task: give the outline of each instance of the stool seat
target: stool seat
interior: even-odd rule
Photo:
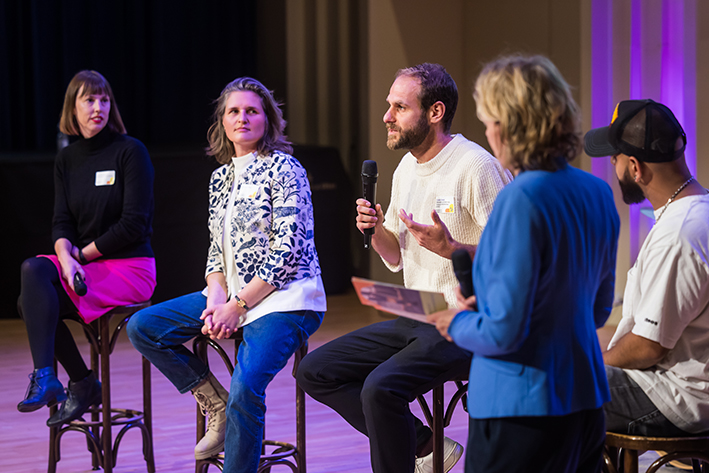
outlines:
[[[87,325],[77,314],[66,318],[80,324],[89,342],[91,350],[91,368],[102,383],[102,395],[101,406],[92,406],[87,412],[90,416],[90,420],[79,419],[65,425],[50,428],[49,473],[54,473],[61,458],[60,448],[62,436],[67,432],[74,431],[83,433],[86,437],[88,450],[92,453],[92,469],[102,468],[105,473],[111,473],[116,464],[120,442],[127,431],[136,427],[142,432],[143,446],[143,454],[149,473],[155,473],[152,433],[151,383],[150,364],[146,358],[142,358],[143,410],[113,408],[111,404],[110,356],[113,352],[118,336],[134,313],[151,305],[150,301],[117,307]],[[110,325],[112,318],[120,318],[118,325],[111,332]],[[122,427],[113,442],[112,427]],[[58,409],[55,405],[50,410],[50,416]]]
[[[305,446],[305,394],[296,381],[296,445],[284,442],[269,440],[262,440],[262,452],[256,473],[269,472],[273,466],[280,465],[289,467],[293,473],[306,473]],[[224,363],[230,375],[233,375],[234,365],[226,352],[219,343],[204,335],[198,335],[193,342],[193,352],[208,366],[207,346],[211,347],[217,352]],[[206,473],[210,465],[216,466],[221,472],[223,468],[224,455],[220,454],[206,459],[196,460],[195,471],[199,473]],[[308,353],[308,343],[307,338],[294,354],[294,366],[291,374],[295,377],[300,361]],[[197,410],[197,443],[205,435],[205,417],[198,405]],[[236,360],[239,346],[243,340],[243,331],[240,329],[228,338],[234,341],[234,360]]]
[[[605,441],[606,449],[604,456],[604,471],[611,473],[621,472],[626,473],[638,473],[638,455],[649,450],[661,451],[660,457],[651,464],[645,473],[653,473],[657,471],[664,465],[672,461],[680,459],[688,459],[692,461],[693,471],[697,473],[709,473],[709,436],[683,437],[648,437],[607,432]]]

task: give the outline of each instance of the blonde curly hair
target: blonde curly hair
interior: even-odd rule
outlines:
[[[509,152],[513,168],[521,170],[540,170],[555,171],[565,163],[574,159],[580,150],[580,122],[579,109],[571,94],[570,88],[554,64],[547,57],[515,55],[500,58],[485,65],[475,84],[474,98],[477,106],[477,114],[480,119],[498,122],[500,126],[500,139]]]

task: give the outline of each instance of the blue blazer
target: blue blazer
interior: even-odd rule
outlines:
[[[610,313],[613,299],[617,245],[620,223],[610,187],[604,181],[566,164],[556,172],[524,171],[499,194],[479,244],[473,266],[473,274],[479,311],[462,311],[453,319],[449,332],[458,345],[474,353],[470,373],[468,405],[471,418],[489,418],[527,416],[556,416],[599,407],[610,398],[601,351],[595,330],[604,324]]]

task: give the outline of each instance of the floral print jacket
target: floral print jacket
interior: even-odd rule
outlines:
[[[311,193],[305,169],[295,158],[287,154],[276,151],[267,156],[260,155],[242,172],[243,179],[237,182],[235,188],[236,195],[232,215],[232,230],[228,240],[234,248],[236,266],[246,284],[255,276],[279,289],[290,282],[319,275],[321,271],[314,242],[314,224]],[[215,272],[225,272],[222,252],[224,221],[234,177],[234,165],[230,163],[217,168],[212,174],[209,189],[209,218],[210,244],[205,275]]]

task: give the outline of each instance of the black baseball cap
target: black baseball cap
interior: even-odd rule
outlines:
[[[686,136],[684,131],[674,115],[666,106],[649,99],[644,100],[628,100],[618,103],[609,126],[593,129],[586,133],[584,140],[584,149],[587,155],[594,157],[603,157],[615,155],[621,153],[632,156],[641,161],[655,163],[674,161],[683,155],[686,145]],[[680,137],[684,140],[681,149],[675,149],[677,141]]]

